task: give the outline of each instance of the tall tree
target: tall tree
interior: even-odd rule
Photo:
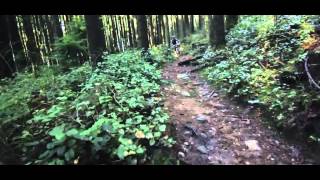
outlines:
[[[152,17],[152,15],[149,15],[148,17],[150,29],[149,28],[150,32],[150,42],[151,44],[155,44],[155,40],[156,42],[154,32],[154,27]]]
[[[184,37],[189,35],[190,31],[190,25],[188,15],[184,15],[184,27],[183,25],[184,29]]]
[[[46,15],[44,16],[46,25],[48,28],[48,33],[51,46],[54,42],[54,32],[53,27],[54,27],[52,22],[51,21],[51,17],[50,19],[49,15]]]
[[[10,44],[9,31],[7,20],[7,16],[9,15],[0,15],[0,59],[0,78],[8,77],[12,77],[12,76],[15,71],[15,67],[11,49]]]
[[[102,60],[102,55],[103,53],[106,49],[105,38],[103,29],[103,25],[99,15],[85,15],[85,19],[87,32],[88,39],[89,51],[92,63],[93,68],[95,68],[98,62]]]
[[[127,21],[128,31],[129,43],[129,47],[133,47],[133,40],[132,33],[131,28],[132,30],[131,26],[131,22],[130,17],[131,16],[127,15]]]
[[[133,46],[136,47],[137,47],[137,42],[136,33],[136,29],[134,21],[134,19],[131,19],[132,30],[133,40]]]
[[[168,15],[165,15],[166,26],[165,24],[166,34],[165,32],[166,36],[166,40],[168,44],[169,48],[170,46],[170,33],[169,24],[169,20]]]
[[[61,25],[59,18],[59,15],[52,15],[54,30],[54,37],[57,38],[61,38],[63,35],[63,33]]]
[[[137,15],[137,25],[138,41],[138,46],[139,48],[143,48],[145,51],[148,50],[149,46],[148,36],[147,23],[146,16],[144,15]]]
[[[209,16],[210,23],[209,30],[209,35],[210,45],[216,47],[216,48],[220,48],[221,46],[225,45],[225,36],[224,19],[224,15],[215,15],[212,17],[213,16]]]
[[[194,17],[195,16],[191,15],[190,20],[190,32],[193,33],[195,32],[194,25]]]
[[[118,51],[117,34],[116,29],[117,31],[116,27],[116,23],[115,23],[113,15],[110,16],[111,20],[112,33],[113,41],[113,47],[114,51]]]
[[[204,19],[202,15],[197,16],[199,17],[199,30],[203,30],[204,26]]]
[[[27,47],[29,61],[32,63],[33,72],[36,73],[35,68],[41,61],[41,56],[40,51],[36,44],[35,37],[33,30],[31,19],[31,15],[23,15],[22,17],[24,30],[27,37],[27,43],[26,41]]]
[[[228,31],[236,25],[238,21],[238,15],[227,15],[226,18],[226,30]]]
[[[7,15],[8,25],[9,37],[11,44],[14,56],[15,63],[17,68],[17,70],[21,70],[27,66],[27,63],[23,48],[22,42],[21,39],[19,32],[17,21],[15,15]]]
[[[162,42],[162,31],[161,22],[163,18],[162,18],[163,16],[162,15],[158,15],[156,18],[156,25],[157,29],[156,38],[156,44],[161,44]]]
[[[162,42],[166,42],[166,28],[165,27],[163,15],[161,15],[160,22],[162,33],[162,38],[161,42],[164,43]]]

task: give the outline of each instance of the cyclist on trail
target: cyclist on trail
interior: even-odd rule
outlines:
[[[176,53],[179,55],[180,53],[180,41],[174,36],[172,36],[171,45],[172,43],[173,48],[174,48]]]

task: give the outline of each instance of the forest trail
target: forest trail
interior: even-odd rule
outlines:
[[[170,122],[173,126],[175,130],[175,136],[177,143],[177,152],[180,160],[188,164],[197,165],[220,164],[245,164],[249,165],[260,164],[303,164],[304,160],[299,148],[289,144],[282,138],[273,131],[262,124],[260,119],[258,113],[252,113],[251,108],[244,109],[227,100],[216,92],[196,73],[188,73],[192,67],[190,66],[179,66],[178,63],[192,57],[189,56],[182,56],[176,61],[165,66],[163,73],[163,78],[171,82],[169,85],[162,88],[165,93],[165,107],[168,111],[170,116]]]

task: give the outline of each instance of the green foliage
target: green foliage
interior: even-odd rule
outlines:
[[[167,121],[169,117],[162,108],[162,102],[160,93],[161,73],[157,66],[163,62],[158,56],[169,57],[163,52],[164,48],[151,49],[151,57],[158,57],[155,64],[147,63],[138,51],[129,51],[119,54],[112,54],[104,57],[105,61],[98,64],[98,68],[93,71],[88,63],[64,73],[59,70],[47,68],[40,72],[38,78],[34,78],[31,74],[20,74],[14,81],[4,82],[1,87],[4,91],[0,93],[1,111],[0,117],[1,127],[0,136],[3,144],[9,144],[11,148],[19,154],[22,164],[48,164],[52,165],[93,163],[95,162],[112,163],[112,161],[130,162],[147,158],[147,153],[151,146],[164,146],[171,147],[174,141],[165,134]],[[26,116],[21,116],[21,111],[25,112]]]
[[[271,115],[279,127],[287,126],[290,122],[289,120],[294,117],[297,112],[306,111],[311,101],[319,99],[314,90],[310,90],[308,82],[301,79],[300,74],[304,71],[301,67],[301,62],[306,55],[303,44],[310,38],[310,34],[313,30],[311,16],[278,16],[276,22],[274,16],[244,16],[241,20],[227,35],[227,45],[225,49],[218,51],[207,50],[204,55],[203,61],[209,60],[213,57],[223,55],[224,58],[213,66],[208,68],[204,71],[204,75],[215,85],[221,88],[228,94],[234,97],[263,108]]]
[[[65,67],[68,67],[77,65],[81,64],[84,59],[86,59],[88,53],[87,51],[87,47],[86,30],[85,23],[83,19],[76,19],[70,23],[67,27],[69,31],[61,38],[56,40],[56,41],[53,46],[54,47],[53,51],[51,55],[51,59],[52,59],[59,64],[61,64]]]

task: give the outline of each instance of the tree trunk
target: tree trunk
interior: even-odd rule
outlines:
[[[33,28],[35,40],[35,42],[37,46],[40,50],[41,53],[41,51],[40,46],[41,42],[39,33],[37,32],[41,32],[37,29],[39,29],[39,24],[38,20],[37,15],[32,15],[31,17],[31,21],[32,25],[31,25]]]
[[[204,20],[202,15],[199,15],[199,30],[203,30],[204,26]]]
[[[118,51],[117,44],[118,44],[117,41],[117,36],[115,22],[113,16],[114,15],[109,16],[111,17],[112,32],[113,40],[113,48],[116,53]]]
[[[235,26],[237,24],[238,20],[238,15],[227,15],[226,18],[226,29],[228,33],[229,31],[229,30]]]
[[[54,32],[53,27],[54,27],[51,21],[51,17],[50,19],[49,15],[45,15],[45,22],[48,28],[48,33],[51,46],[54,42]]]
[[[178,38],[179,38],[183,35],[179,32],[181,32],[180,28],[180,24],[179,17],[177,14],[176,19],[175,25],[176,27],[176,33]]]
[[[33,68],[33,72],[35,73],[35,67],[40,64],[41,60],[41,57],[39,48],[36,46],[35,37],[32,26],[31,19],[31,15],[23,15],[22,17],[23,21],[23,25],[25,33],[27,37],[27,43],[26,41],[27,46],[28,56],[30,59],[29,59],[32,64]]]
[[[132,30],[133,36],[133,43],[134,47],[137,47],[137,41],[136,34],[136,30],[135,26],[134,19],[131,19]]]
[[[194,25],[194,17],[195,16],[191,15],[190,22],[190,32],[193,33],[195,32]]]
[[[209,17],[210,19],[209,35],[210,41],[210,45],[214,47],[219,48],[224,45],[225,45],[225,37],[224,20],[224,15],[214,15],[213,17]]]
[[[143,48],[143,50],[147,51],[149,47],[148,37],[147,33],[148,35],[147,25],[146,16],[144,15],[137,15],[137,25],[138,41],[138,46],[139,48]]]
[[[184,37],[188,36],[190,32],[190,27],[188,15],[184,15]]]
[[[59,38],[63,37],[63,33],[61,25],[59,18],[59,16],[57,15],[52,15],[53,22],[54,28],[53,27],[54,32],[54,36],[55,38]]]
[[[156,18],[156,25],[157,29],[156,38],[156,43],[155,44],[157,45],[162,43],[162,38],[161,27],[161,23],[160,16],[162,15],[158,15]]]
[[[43,16],[39,16],[40,24],[41,27],[40,28],[43,36],[44,36],[43,40],[44,38],[45,49],[44,47],[45,51],[45,54],[48,55],[50,51],[50,45],[48,31],[47,33],[48,28],[45,23],[44,18]]]
[[[129,15],[127,15],[127,19],[128,29],[129,45],[129,47],[133,47],[133,41],[131,29],[131,20]]]
[[[102,61],[102,57],[103,53],[106,49],[105,38],[103,29],[103,25],[99,15],[85,15],[85,19],[87,32],[89,49],[89,53],[91,58],[93,68],[96,68],[98,62]]]
[[[170,46],[170,33],[169,24],[169,20],[168,15],[165,15],[166,25],[165,24],[166,34],[166,40],[168,44],[169,48]]]
[[[166,27],[165,27],[163,15],[162,14],[160,20],[160,24],[162,31],[162,37],[161,42],[164,43],[166,42]]]
[[[12,53],[10,45],[9,30],[7,19],[7,16],[9,15],[0,15],[0,59],[0,78],[8,77],[12,77],[12,76],[15,71],[15,67]]]
[[[16,17],[15,15],[8,15],[8,23],[10,39],[14,55],[15,63],[18,71],[24,69],[27,65],[27,63],[23,47],[20,35],[19,36],[19,31],[17,22]]]
[[[150,15],[148,16],[150,28],[150,42],[153,46],[154,45],[156,40],[155,41],[154,28],[152,19],[152,15]]]

